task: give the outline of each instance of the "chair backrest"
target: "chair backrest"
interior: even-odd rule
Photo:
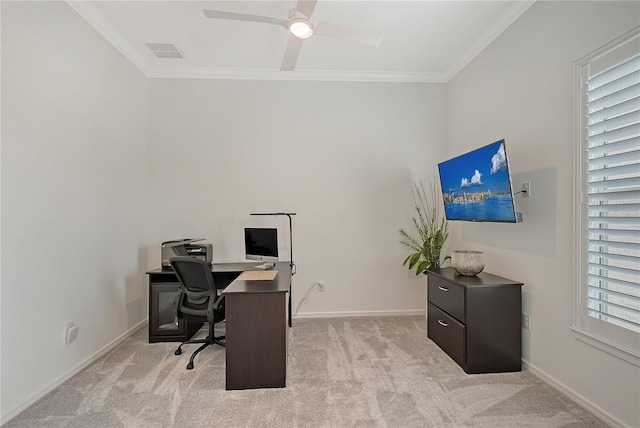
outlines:
[[[208,299],[216,300],[217,296],[217,291],[211,270],[211,266],[204,261],[193,257],[177,257],[170,259],[170,263],[181,285],[181,293],[185,294],[181,299],[181,304],[195,307],[208,303]]]

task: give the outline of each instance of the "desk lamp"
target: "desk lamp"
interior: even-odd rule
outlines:
[[[295,265],[293,261],[292,238],[292,216],[296,215],[296,213],[278,212],[273,213],[252,213],[249,215],[256,216],[280,216],[284,215],[288,217],[289,221],[290,237],[290,260],[291,276],[295,275]],[[289,327],[292,327],[292,300],[291,296],[292,292],[292,283],[291,281],[289,293],[288,308],[288,321]]]

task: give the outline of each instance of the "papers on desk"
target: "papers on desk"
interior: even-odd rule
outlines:
[[[278,272],[277,270],[261,270],[259,271],[246,271],[241,274],[237,279],[242,280],[274,280]]]

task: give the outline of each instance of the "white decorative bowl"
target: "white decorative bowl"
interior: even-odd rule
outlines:
[[[457,250],[452,252],[451,261],[452,266],[459,275],[466,276],[474,276],[481,272],[484,268],[484,252],[468,250]]]

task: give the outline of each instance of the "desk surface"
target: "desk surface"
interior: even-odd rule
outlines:
[[[274,280],[245,280],[235,279],[223,290],[222,294],[253,293],[271,293],[288,292],[291,284],[291,268],[288,262],[279,262],[274,269],[279,272]],[[211,269],[212,273],[241,273],[246,271],[261,270],[255,267],[260,263],[215,263],[211,265]],[[170,269],[158,268],[145,273],[152,275],[175,275],[174,271]]]

